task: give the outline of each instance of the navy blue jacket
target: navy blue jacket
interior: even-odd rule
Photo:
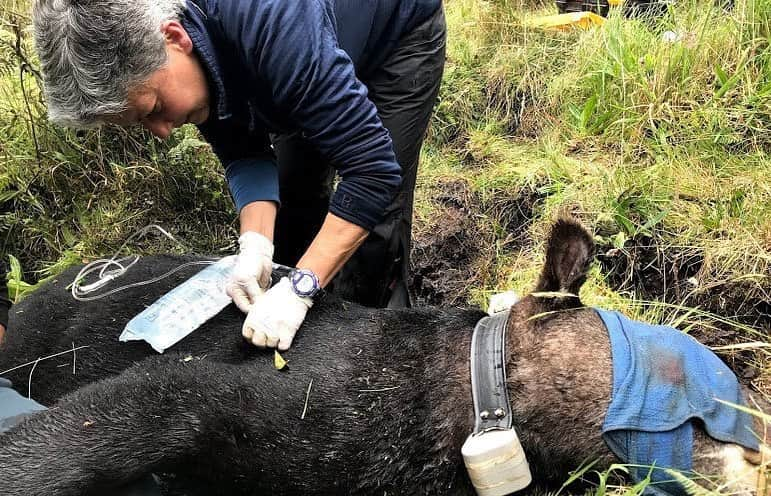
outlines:
[[[300,132],[338,171],[341,180],[331,201],[330,212],[369,230],[380,222],[401,181],[400,168],[396,161],[391,140],[362,84],[395,47],[401,37],[430,16],[440,7],[441,0],[190,0],[182,22],[192,40],[209,81],[210,115],[208,121],[199,127],[226,168],[226,176],[238,210],[248,203],[257,200],[279,201],[278,175],[268,133]]]

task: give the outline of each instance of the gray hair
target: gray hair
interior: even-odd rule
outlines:
[[[126,110],[129,89],[147,80],[153,72],[163,67],[167,61],[164,37],[160,30],[161,23],[168,20],[178,20],[187,0],[35,0],[33,15],[35,45],[42,68],[44,92],[48,105],[49,118],[53,121],[76,127],[89,127]]]

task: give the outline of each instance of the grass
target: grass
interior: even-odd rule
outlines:
[[[161,223],[170,227],[198,251],[208,251],[227,246],[235,233],[233,208],[223,183],[223,173],[206,144],[201,141],[192,127],[178,131],[168,143],[162,143],[137,130],[125,131],[115,128],[73,132],[47,123],[28,30],[27,2],[11,2],[3,6],[0,23],[0,134],[4,137],[0,146],[0,251],[15,255],[20,261],[28,278],[35,279],[58,272],[67,265],[111,252],[138,229],[152,223]],[[151,242],[135,247],[143,251],[169,248],[165,246],[155,247]]]
[[[429,195],[419,203],[418,224],[428,232],[436,206],[430,205],[433,192],[440,191],[442,178],[455,182],[461,177],[480,201],[479,209],[494,214],[501,199],[528,189],[543,196],[532,216],[528,259],[537,264],[545,227],[559,213],[571,212],[596,231],[600,247],[630,261],[642,245],[661,254],[653,268],[666,278],[669,263],[680,257],[699,259],[681,281],[675,277],[661,296],[639,278],[634,266],[616,288],[629,297],[678,296],[677,305],[703,306],[706,293],[740,288],[746,297],[732,315],[729,308],[718,309],[725,315],[742,316],[760,301],[767,300],[771,269],[771,219],[771,189],[766,179],[771,171],[766,137],[771,115],[767,100],[761,97],[769,87],[768,39],[771,5],[763,1],[739,2],[732,12],[686,2],[675,7],[658,23],[626,19],[616,14],[600,29],[548,34],[528,27],[528,20],[545,10],[506,2],[459,0],[447,4],[451,32],[447,77],[420,184]],[[475,302],[490,291],[513,285],[524,291],[532,279],[530,270],[519,281],[498,274],[483,283]],[[665,29],[681,33],[682,41],[668,44],[660,35]],[[769,332],[767,309],[757,314],[759,331]],[[519,273],[522,263],[512,260]],[[607,279],[607,270],[596,275]]]
[[[422,281],[416,288],[422,301],[484,305],[489,294],[507,289],[528,292],[539,271],[546,231],[555,217],[570,213],[595,232],[599,256],[581,296],[588,304],[617,309],[639,319],[675,325],[711,345],[757,390],[771,392],[770,349],[741,343],[768,342],[771,331],[771,93],[771,0],[738,0],[731,12],[693,0],[678,2],[658,21],[627,19],[615,11],[603,26],[588,31],[546,32],[530,27],[533,18],[554,11],[552,4],[491,0],[447,0],[448,59],[442,92],[423,155],[416,200],[414,271]],[[211,254],[234,249],[235,217],[219,165],[191,127],[179,130],[164,144],[137,130],[104,129],[76,133],[47,124],[29,34],[28,1],[0,0],[0,247],[0,253],[16,257],[11,292],[30,290],[22,281],[34,283],[75,263],[113,253],[136,229],[158,222],[197,251]],[[140,252],[167,251],[173,247],[153,238],[142,240],[132,249]],[[664,41],[664,31],[676,32],[679,41]]]

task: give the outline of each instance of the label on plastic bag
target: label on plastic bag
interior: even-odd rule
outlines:
[[[224,288],[235,262],[235,255],[224,258],[202,270],[164,295],[150,306],[130,320],[119,337],[120,342],[144,340],[160,353],[181,340],[225,308],[231,301]]]

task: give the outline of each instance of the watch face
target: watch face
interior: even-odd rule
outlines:
[[[313,277],[308,274],[301,273],[295,281],[295,286],[297,290],[303,293],[308,293],[312,292],[315,288]]]
[[[294,290],[298,295],[306,297],[313,297],[320,289],[317,278],[315,276],[312,272],[305,270],[297,270],[292,274],[291,279],[292,285]]]

